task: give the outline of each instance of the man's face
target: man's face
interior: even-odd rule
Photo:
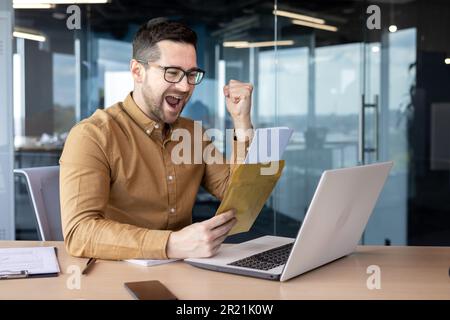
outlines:
[[[170,124],[176,121],[190,98],[194,90],[194,85],[188,84],[186,75],[179,83],[169,83],[164,78],[164,70],[158,67],[157,65],[164,67],[173,66],[181,68],[186,71],[190,69],[197,68],[196,57],[196,52],[194,46],[189,44],[175,42],[168,40],[164,40],[157,44],[160,50],[160,59],[156,61],[152,61],[146,70],[142,85],[142,95],[146,105],[147,111],[156,119],[164,122]]]

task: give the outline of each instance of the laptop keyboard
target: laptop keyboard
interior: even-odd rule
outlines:
[[[253,269],[264,270],[266,271],[277,267],[286,263],[294,243],[289,244],[285,245],[272,249],[241,259],[228,264],[228,265],[235,266],[244,267]]]

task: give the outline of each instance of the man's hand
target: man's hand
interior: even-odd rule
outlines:
[[[235,214],[235,210],[230,210],[208,220],[188,226],[176,232],[172,232],[169,237],[166,248],[166,253],[169,258],[177,258],[181,259],[188,258],[193,258],[210,257],[215,254],[231,229],[236,224]]]
[[[233,120],[235,129],[242,129],[246,130],[252,127],[250,118],[251,102],[253,88],[252,84],[248,83],[244,83],[239,81],[234,80],[230,80],[229,84],[224,86],[223,91],[226,98],[226,103],[227,109],[231,116]]]

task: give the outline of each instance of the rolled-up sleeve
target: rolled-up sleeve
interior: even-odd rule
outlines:
[[[89,124],[81,123],[73,128],[68,136],[60,162],[60,196],[62,227],[66,249],[71,255],[81,257],[90,257],[116,260],[134,258],[167,259],[166,246],[171,231],[165,230],[152,230],[118,222],[105,217],[110,193],[111,173],[109,162],[110,157],[104,135],[100,134],[101,129]]]

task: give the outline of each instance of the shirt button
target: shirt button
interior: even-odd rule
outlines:
[[[151,131],[150,130],[146,130],[147,135],[150,135],[151,133]]]
[[[159,124],[156,124],[155,127],[157,130],[159,128]]]
[[[170,211],[172,213],[176,212],[175,211],[175,208],[171,208]]]
[[[169,175],[168,178],[169,181],[172,181],[173,180],[173,176]]]

